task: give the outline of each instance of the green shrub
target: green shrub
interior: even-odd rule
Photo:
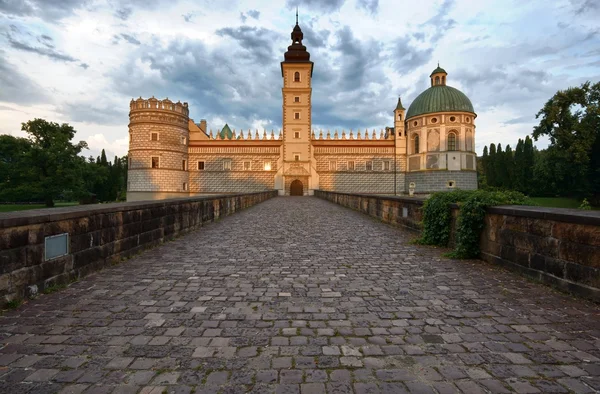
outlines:
[[[591,210],[592,207],[591,206],[587,199],[583,199],[582,203],[581,204],[578,208],[578,209],[583,210]]]
[[[450,204],[455,203],[460,207],[456,225],[455,249],[448,256],[454,258],[476,258],[479,254],[479,239],[484,226],[485,208],[490,206],[503,205],[533,205],[529,199],[520,192],[512,191],[498,191],[476,190],[471,191],[458,190],[450,192],[442,192],[434,193],[425,203],[423,209],[423,228],[422,235],[418,242],[423,244],[447,246],[449,241],[451,228],[451,209]]]

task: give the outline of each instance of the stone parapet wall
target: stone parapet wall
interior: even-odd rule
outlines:
[[[518,272],[526,276],[569,292],[600,302],[600,212],[552,208],[517,206],[488,207],[485,219],[485,226],[480,240],[481,258],[486,261],[497,264]],[[340,205],[360,211],[387,223],[420,230],[422,218],[421,208],[425,200],[417,198],[388,196],[376,196],[316,190],[314,195]],[[451,241],[455,238],[454,223],[460,209],[454,205],[452,214],[453,218]]]
[[[319,187],[321,190],[341,192],[354,193],[383,194],[394,194],[394,172],[325,172],[319,173]],[[396,186],[398,191],[404,190],[404,174],[397,174]]]
[[[190,173],[190,193],[241,193],[262,191],[274,189],[275,171],[194,171]]]
[[[477,189],[477,175],[476,171],[466,171],[430,170],[428,171],[406,172],[406,187],[405,192],[407,192],[411,182],[415,182],[415,193],[422,193],[427,194],[439,191],[449,191],[455,188],[466,190],[472,190]],[[453,186],[449,187],[447,183],[453,181]]]
[[[277,190],[255,193],[186,198],[155,201],[120,203],[94,206],[83,206],[4,213],[0,214],[0,308],[10,300],[22,298],[54,285],[64,283],[79,278],[130,255],[196,229],[207,223],[277,196]],[[45,241],[48,237],[68,233],[68,254],[46,261]]]

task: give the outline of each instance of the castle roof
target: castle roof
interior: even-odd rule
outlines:
[[[227,123],[225,125],[220,132],[219,135],[221,139],[232,139],[233,137],[233,133]]]

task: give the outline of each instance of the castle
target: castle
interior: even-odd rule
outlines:
[[[127,193],[127,201],[153,200],[204,194],[237,193],[278,189],[280,195],[311,195],[317,190],[379,194],[406,194],[410,191],[423,194],[456,188],[477,189],[474,111],[468,96],[446,84],[447,72],[438,66],[430,75],[431,87],[420,94],[406,110],[399,98],[393,113],[395,125],[379,132],[325,132],[312,130],[311,83],[314,65],[302,41],[303,34],[297,21],[291,35],[292,41],[281,63],[283,107],[283,124],[277,138],[274,133],[233,131],[227,125],[215,134],[208,130],[204,119],[198,125],[190,118],[188,104],[152,98],[132,100],[130,104],[129,143],[129,163]]]

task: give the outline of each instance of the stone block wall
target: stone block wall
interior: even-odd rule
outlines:
[[[600,302],[600,212],[552,208],[511,206],[489,207],[485,218],[486,224],[481,239],[481,258],[487,261],[509,267],[525,275],[567,291],[574,292]]]
[[[241,193],[254,192],[274,189],[274,184],[279,156],[272,154],[268,155],[264,154],[236,154],[226,155],[204,154],[191,154],[189,171],[190,187],[190,193],[214,194],[219,193]],[[224,170],[224,163],[227,160],[231,162],[231,170]],[[198,170],[198,161],[204,161],[204,170]],[[271,170],[264,170],[267,162],[271,164]],[[244,166],[248,161],[251,169],[245,171]]]
[[[453,180],[454,188],[466,190],[472,190],[477,189],[477,175],[476,171],[469,171],[465,170],[459,171],[435,170],[428,171],[406,172],[406,187],[405,192],[408,192],[409,184],[415,182],[415,193],[422,193],[427,194],[439,191],[448,191],[454,189],[448,187],[448,182]]]
[[[485,226],[480,239],[481,258],[486,261],[497,264],[563,290],[600,302],[600,212],[552,208],[514,206],[488,207],[485,219]],[[406,197],[374,196],[318,190],[316,196],[346,207],[360,211],[390,224],[407,227],[417,230],[421,229],[423,199]],[[452,206],[451,244],[455,238],[455,223],[459,207]]]
[[[66,283],[142,250],[159,244],[178,235],[197,229],[207,223],[277,196],[277,190],[256,193],[187,198],[156,201],[119,203],[94,206],[83,206],[4,213],[0,214],[0,308],[9,300],[23,298],[56,284]],[[45,261],[45,238],[64,233],[69,234],[68,255]]]

